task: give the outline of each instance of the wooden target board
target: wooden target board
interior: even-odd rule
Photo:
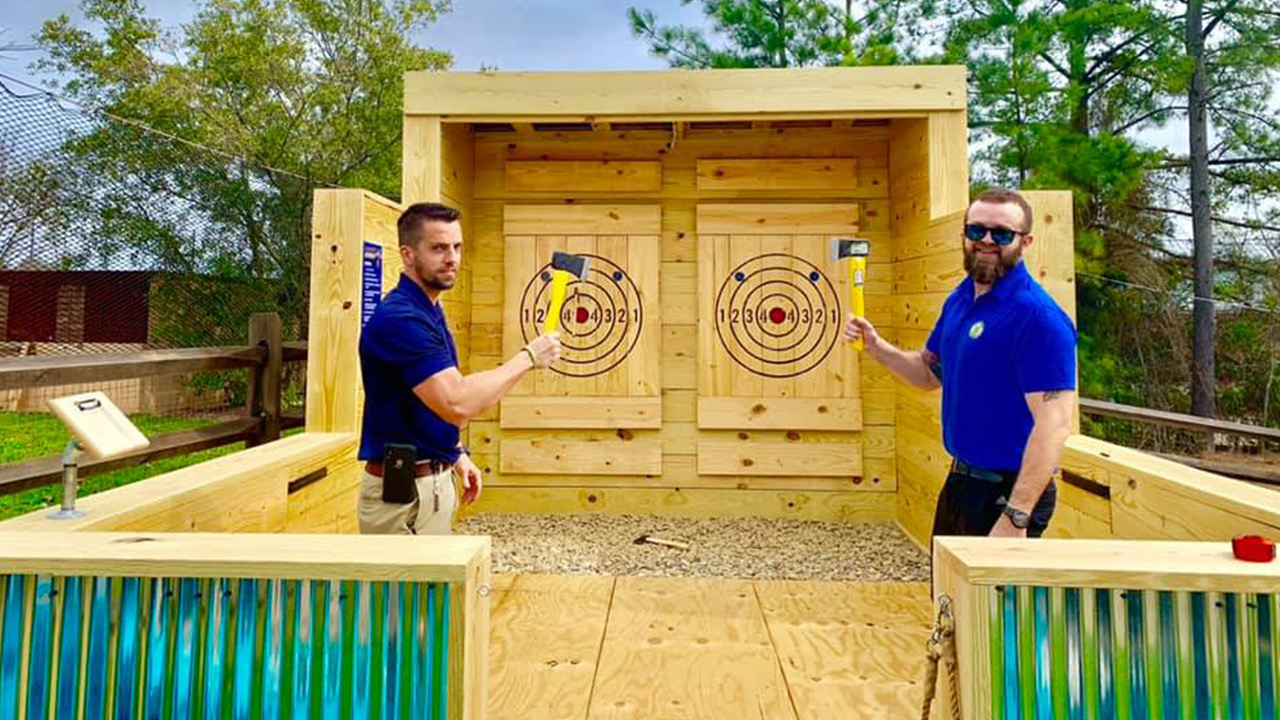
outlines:
[[[508,357],[541,334],[550,302],[552,252],[560,251],[590,257],[588,276],[570,280],[560,315],[561,358],[552,368],[528,375],[502,402],[501,425],[505,428],[657,428],[661,421],[659,284],[661,211],[660,206],[508,205],[504,214],[505,254],[504,355]]]
[[[705,204],[698,207],[699,279],[699,341],[698,426],[705,429],[860,431],[862,423],[857,353],[841,340],[842,326],[849,307],[847,271],[828,259],[827,251],[831,238],[856,236],[858,213],[857,204]]]

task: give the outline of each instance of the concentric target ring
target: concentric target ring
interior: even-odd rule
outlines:
[[[570,278],[561,315],[561,358],[550,370],[566,377],[587,378],[607,373],[623,362],[635,348],[643,329],[644,315],[639,289],[626,271],[611,260],[597,255],[581,254],[592,259],[586,279]],[[540,335],[550,299],[551,267],[549,263],[537,269],[527,283],[522,294],[518,318],[523,342],[528,342]]]
[[[821,269],[805,259],[785,253],[767,253],[746,260],[728,272],[718,290],[713,311],[714,324],[721,347],[737,364],[755,374],[771,378],[790,378],[809,372],[824,362],[838,342],[842,310],[839,295],[831,281]]]

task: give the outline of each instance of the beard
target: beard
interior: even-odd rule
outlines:
[[[455,284],[457,278],[452,278],[442,275],[423,277],[423,281],[427,286],[441,291],[451,289]]]
[[[979,257],[976,244],[968,244],[963,248],[964,254],[964,268],[968,275],[978,284],[990,285],[1001,279],[1020,261],[1022,254],[1022,246],[1020,242],[1015,246],[1011,246],[1007,249],[997,248],[997,258]]]
[[[419,262],[415,268],[418,276],[421,280],[423,284],[429,288],[441,291],[450,289],[456,284],[456,268],[452,277],[444,272],[431,272],[425,267],[423,263]]]

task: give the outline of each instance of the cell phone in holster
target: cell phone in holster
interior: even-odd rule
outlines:
[[[417,499],[416,476],[416,446],[409,444],[399,444],[389,443],[384,446],[382,499],[384,503],[407,504]]]

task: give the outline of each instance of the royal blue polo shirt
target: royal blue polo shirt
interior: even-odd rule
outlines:
[[[1020,262],[975,301],[973,278],[966,278],[949,296],[925,347],[941,359],[942,424],[945,447],[952,456],[976,468],[1000,471],[1019,471],[1034,422],[1024,394],[1076,388],[1076,332],[1071,320]]]
[[[359,348],[365,399],[361,439],[358,457],[361,461],[382,460],[386,443],[412,444],[416,446],[418,460],[436,460],[451,464],[458,459],[459,428],[441,418],[414,394],[413,388],[439,372],[458,365],[457,353],[441,304],[432,301],[416,283],[402,274],[399,284],[383,298],[363,328]]]

